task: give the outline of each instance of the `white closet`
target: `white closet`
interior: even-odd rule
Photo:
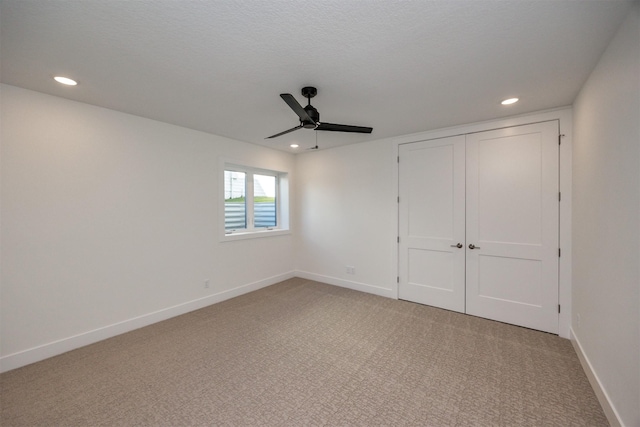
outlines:
[[[559,176],[558,120],[399,145],[399,298],[558,334]]]

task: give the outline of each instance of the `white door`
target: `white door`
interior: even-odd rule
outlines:
[[[465,160],[465,136],[452,137],[403,145],[399,146],[399,251],[399,298],[461,312],[465,310]]]
[[[553,333],[558,333],[559,150],[558,145],[558,122],[554,121],[401,145],[399,149],[399,298]]]
[[[467,207],[466,234],[466,313],[553,333],[558,333],[559,199],[558,173],[559,169],[558,123],[554,121],[466,135],[466,201]]]

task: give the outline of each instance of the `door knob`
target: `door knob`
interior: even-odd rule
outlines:
[[[461,248],[464,246],[460,243],[459,243],[455,245],[449,245],[452,247]]]
[[[469,244],[469,249],[480,249],[480,247],[476,246],[473,244]]]

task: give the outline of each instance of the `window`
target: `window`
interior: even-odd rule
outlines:
[[[261,237],[266,235],[281,234],[277,232],[288,231],[288,187],[287,174],[282,172],[266,170],[225,163],[224,168],[224,240],[234,240],[238,238]]]

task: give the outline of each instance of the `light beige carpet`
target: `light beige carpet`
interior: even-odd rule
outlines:
[[[608,424],[569,341],[552,335],[407,302],[388,299],[302,279],[292,279],[279,284],[0,375],[1,426],[214,426],[386,425],[393,426],[601,426]]]

